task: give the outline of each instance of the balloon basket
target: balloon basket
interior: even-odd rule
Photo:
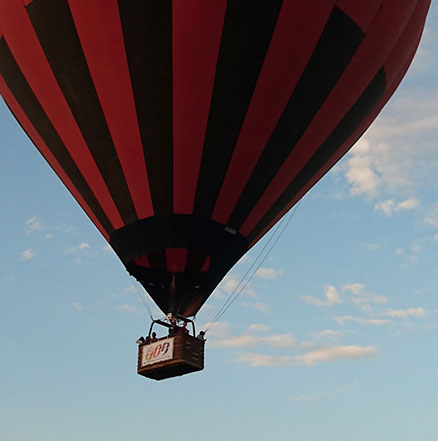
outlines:
[[[161,380],[203,370],[204,366],[204,353],[205,341],[199,339],[187,334],[179,334],[177,335],[160,338],[153,341],[140,344],[138,348],[138,356],[137,373],[145,377],[156,380]]]

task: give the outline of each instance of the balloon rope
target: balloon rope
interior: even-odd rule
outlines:
[[[151,320],[154,320],[150,309],[147,301],[145,297],[143,297],[142,293],[137,288],[137,287],[131,279],[131,283],[141,300],[145,307],[148,313]]]
[[[211,329],[236,300],[254,276],[271,252],[286,229],[297,210],[302,200],[302,198],[290,213],[289,217],[285,223],[286,216],[281,219],[274,230],[272,234],[250,267],[229,296],[207,327],[205,333]],[[244,284],[243,282],[254,267],[264,252],[268,248],[267,252],[252,272]],[[273,242],[269,249],[268,247],[271,242]],[[283,222],[284,226],[282,227]]]

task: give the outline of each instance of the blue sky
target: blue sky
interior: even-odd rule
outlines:
[[[145,333],[150,321],[142,297],[156,317],[158,312],[130,277],[108,246],[11,117],[2,101],[0,105],[0,209],[0,350],[0,439],[7,441],[136,440],[177,437],[182,441],[201,439],[205,441],[287,439],[303,441],[435,440],[438,403],[438,210],[438,86],[438,8],[435,1],[431,7],[423,42],[409,73],[387,107],[351,152],[304,198],[280,240],[232,306],[208,333],[205,372],[155,383],[136,375],[136,337]],[[265,242],[261,242],[233,269],[197,317],[199,329],[211,320],[256,258]]]

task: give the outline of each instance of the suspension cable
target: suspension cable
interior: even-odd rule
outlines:
[[[301,199],[295,206],[291,212],[286,222],[286,216],[283,217],[277,225],[272,234],[250,267],[233,290],[222,306],[208,325],[205,331],[205,333],[211,329],[238,298],[264,262],[280,239],[296,212],[301,203]],[[255,265],[267,248],[269,248],[254,270],[253,269]],[[252,272],[246,281],[244,281],[247,276],[252,270]],[[267,247],[271,244],[271,247]]]
[[[131,278],[131,284],[138,295],[141,301],[145,307],[148,313],[151,320],[154,320],[152,313],[147,300],[146,301],[146,297],[144,297],[140,291],[137,286]]]
[[[211,328],[216,321],[217,321],[223,310],[227,307],[229,302],[232,301],[233,296],[234,296],[242,284],[244,280],[252,270],[256,264],[258,260],[269,245],[281,225],[284,219],[282,218],[275,228],[263,247],[244,275],[243,275],[238,283],[234,288],[229,296],[208,325],[207,330]]]

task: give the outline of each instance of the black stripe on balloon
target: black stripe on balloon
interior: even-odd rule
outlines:
[[[23,111],[42,139],[52,153],[59,164],[69,178],[106,232],[110,235],[113,233],[114,229],[96,198],[57,133],[36,97],[30,87],[21,70],[15,60],[4,38],[0,38],[0,74]]]
[[[195,251],[189,250],[185,267],[185,271],[190,272],[200,272],[207,259],[208,256],[204,253],[197,251]]]
[[[138,219],[120,163],[93,83],[67,1],[63,0],[34,0],[27,8],[28,14],[49,63],[58,83],[110,193],[125,224],[133,222]]]
[[[158,215],[140,220],[117,230],[110,236],[110,244],[116,253],[125,265],[134,258],[145,255],[149,256],[154,252],[160,250],[179,248],[190,250],[195,250],[205,255],[233,264],[241,257],[248,247],[248,242],[241,234],[227,232],[222,225],[212,220],[192,215],[173,214],[169,215]],[[167,268],[162,263],[155,268]]]
[[[128,62],[147,169],[151,196],[155,214],[167,214],[173,212],[173,128],[172,105],[172,0],[133,0],[125,1],[119,0],[119,8]]]
[[[147,257],[149,262],[152,270],[158,270],[165,271],[166,269],[166,258],[165,251],[163,250],[156,250],[147,255]]]
[[[248,249],[248,241],[240,234],[226,231],[222,225],[209,219],[191,215],[174,214],[155,216],[140,220],[115,231],[110,238],[111,245],[130,273],[141,283],[164,312],[175,312],[184,315],[194,315],[225,275]],[[166,270],[165,249],[180,248],[187,249],[193,260],[187,261],[185,273],[175,274]],[[134,264],[133,258],[147,255],[152,268],[145,268]],[[202,256],[208,256],[210,260],[209,270],[200,274]]]
[[[248,237],[250,243],[257,237],[264,232],[272,221],[284,208],[308,183],[337,152],[338,150],[348,139],[360,125],[384,95],[386,86],[386,77],[384,69],[382,67],[372,81],[353,106],[330,135],[313,156],[305,165],[283,193],[276,201],[251,232]]]
[[[330,16],[312,55],[280,119],[254,169],[227,223],[232,228],[238,230],[246,219],[298,142],[333,89],[358,48],[365,33],[343,12],[335,6]]]
[[[279,12],[282,4],[282,0],[229,0],[227,6],[210,110],[194,208],[194,214],[206,217],[210,217],[213,210],[221,187],[246,114],[276,25]]]

